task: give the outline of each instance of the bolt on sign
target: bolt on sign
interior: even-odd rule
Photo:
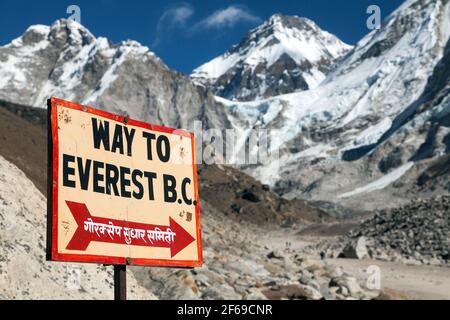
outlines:
[[[196,267],[202,265],[202,254],[195,156],[194,135],[184,131],[153,125],[58,99],[52,98],[49,102],[49,166],[48,229],[47,259],[53,261],[86,262],[121,265]]]

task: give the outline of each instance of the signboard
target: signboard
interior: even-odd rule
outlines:
[[[196,167],[194,149],[194,135],[184,131],[149,124],[58,99],[52,98],[49,102],[49,173],[47,259],[52,261],[85,262],[121,265],[196,267],[202,265],[202,254]]]

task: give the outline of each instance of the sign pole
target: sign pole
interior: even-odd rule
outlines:
[[[114,300],[126,300],[126,265],[114,265]]]

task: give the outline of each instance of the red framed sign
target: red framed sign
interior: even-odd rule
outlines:
[[[48,210],[47,258],[52,261],[83,262],[122,265],[197,267],[202,264],[202,251],[197,173],[195,158],[195,139],[193,134],[185,131],[153,125],[52,97],[48,102],[49,132]]]

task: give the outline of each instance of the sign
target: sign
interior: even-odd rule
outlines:
[[[202,255],[197,178],[195,159],[194,135],[185,131],[152,125],[85,106],[53,98],[49,102],[49,172],[47,258],[52,261],[85,262],[121,265],[196,267],[202,265]]]

